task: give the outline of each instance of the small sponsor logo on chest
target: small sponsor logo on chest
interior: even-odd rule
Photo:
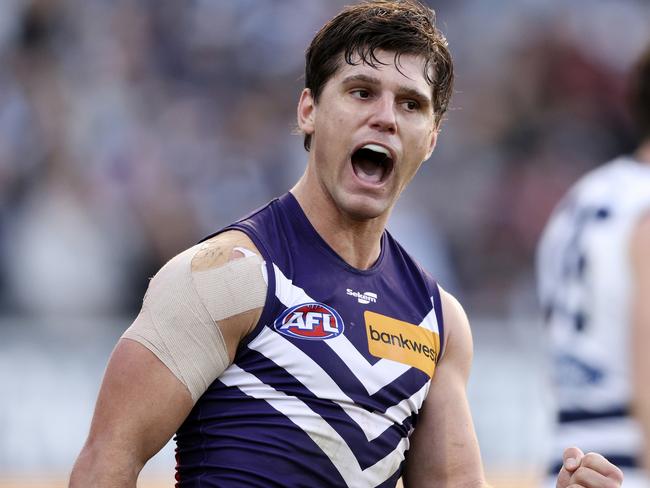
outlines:
[[[290,337],[311,340],[323,340],[332,338],[338,336],[344,332],[344,323],[337,311],[327,305],[317,302],[303,304],[297,305],[286,310],[274,321],[274,326],[275,330],[284,335]]]
[[[362,304],[375,303],[377,302],[378,295],[373,292],[361,292],[355,291],[349,288],[346,289],[346,294],[353,297],[357,298],[358,302]]]

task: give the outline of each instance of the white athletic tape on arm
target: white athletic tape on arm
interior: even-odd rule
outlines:
[[[266,282],[262,274],[263,262],[256,254],[228,262],[224,265],[211,267],[207,266],[193,271],[193,259],[199,250],[205,249],[205,244],[191,248],[172,259],[153,278],[147,291],[140,314],[122,337],[140,342],[157,356],[188,389],[195,403],[209,386],[229,365],[228,351],[217,321],[263,306],[266,295]]]
[[[206,308],[214,322],[248,311],[254,308],[263,306],[266,296],[266,285],[262,274],[260,265],[263,261],[256,255],[231,261],[221,267],[213,268],[203,271],[194,271],[192,274],[196,290],[201,297]]]

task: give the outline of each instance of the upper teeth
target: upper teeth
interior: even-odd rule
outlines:
[[[366,144],[360,149],[366,149],[384,154],[385,156],[390,158],[391,156],[389,151],[385,148],[381,146],[374,144]]]

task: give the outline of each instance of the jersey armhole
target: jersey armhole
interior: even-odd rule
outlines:
[[[444,319],[442,311],[441,297],[440,292],[439,285],[435,281],[432,290],[432,300],[438,325],[440,341],[440,351],[439,358],[442,359],[445,349],[445,334]]]
[[[274,266],[266,247],[251,227],[242,222],[238,222],[222,229],[219,233],[231,230],[236,230],[242,232],[248,236],[260,252],[265,264],[267,280],[267,288],[265,302],[259,319],[253,330],[246,335],[240,342],[237,349],[239,351],[245,347],[258,336],[264,326],[271,321],[273,298],[275,296],[276,284]]]

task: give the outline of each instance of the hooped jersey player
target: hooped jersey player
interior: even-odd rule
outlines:
[[[537,272],[540,298],[550,339],[555,396],[558,409],[553,453],[561,452],[557,446],[576,445],[585,451],[598,451],[624,470],[638,466],[642,440],[639,427],[630,414],[631,391],[630,352],[632,272],[629,260],[630,236],[641,215],[650,211],[650,167],[623,156],[583,176],[559,204],[543,233],[537,256]],[[551,471],[556,473],[561,459],[555,459]]]

